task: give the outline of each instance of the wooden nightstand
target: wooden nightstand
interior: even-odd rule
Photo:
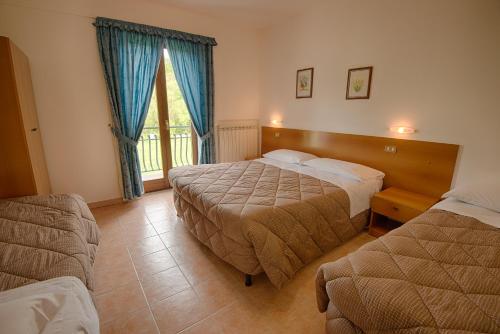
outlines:
[[[391,230],[396,228],[424,212],[440,200],[435,198],[392,187],[390,187],[374,195],[371,201],[371,215],[369,227],[369,234],[378,237],[383,235]]]

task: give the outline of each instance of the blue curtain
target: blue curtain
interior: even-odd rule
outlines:
[[[140,163],[137,150],[137,142],[141,134],[147,114],[161,57],[163,53],[164,37],[159,34],[148,34],[133,28],[133,23],[129,26],[113,24],[118,21],[98,18],[96,22],[98,46],[101,60],[103,66],[112,112],[113,124],[112,128],[113,134],[118,138],[124,197],[126,199],[133,199],[142,195],[144,191],[140,168]]]
[[[175,76],[189,111],[193,125],[197,133],[201,140],[201,148],[199,152],[199,164],[215,163],[214,121],[213,64],[213,48],[211,44],[202,44],[170,37],[165,39],[167,48],[172,62]]]

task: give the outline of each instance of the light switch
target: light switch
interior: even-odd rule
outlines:
[[[396,146],[392,145],[386,145],[384,149],[385,152],[394,154],[398,151],[397,150]]]
[[[275,132],[274,135],[275,138],[279,138],[280,137],[280,133],[279,132]]]

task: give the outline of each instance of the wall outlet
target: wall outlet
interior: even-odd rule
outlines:
[[[392,153],[393,154],[397,152],[397,150],[396,146],[392,145],[387,145],[384,147],[384,151],[388,153]]]
[[[279,138],[280,137],[280,133],[278,132],[274,132],[274,136],[275,138]]]

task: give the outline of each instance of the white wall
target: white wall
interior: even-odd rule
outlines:
[[[159,1],[67,0],[24,1],[0,0],[0,35],[8,36],[26,53],[30,61],[41,130],[52,188],[55,193],[77,192],[91,202],[121,197],[119,173],[114,140],[107,125],[110,121],[109,105],[102,71],[98,55],[95,33],[91,17],[102,16],[206,35],[215,37],[219,44],[214,51],[216,97],[215,98],[216,119],[258,118],[258,37],[256,32],[240,26],[163,5]]]
[[[262,32],[261,117],[262,124],[268,124],[272,118],[282,118],[284,127],[381,136],[393,136],[388,127],[403,124],[415,127],[419,131],[407,138],[461,144],[463,149],[455,178],[458,183],[484,173],[499,172],[500,166],[500,0],[382,0],[372,1],[350,0],[328,0],[311,8],[287,24],[277,26]],[[367,100],[345,100],[347,68],[374,65],[371,99]],[[295,99],[295,81],[296,69],[315,67],[313,99]]]
[[[500,0],[327,0],[315,6],[309,5],[301,15],[285,24],[281,24],[259,33],[242,26],[164,5],[160,0],[44,0],[0,0],[0,35],[8,36],[26,53],[30,60],[41,129],[53,192],[78,192],[91,202],[120,197],[121,191],[114,139],[107,126],[110,120],[107,95],[97,49],[92,17],[103,16],[212,36],[220,43],[215,49],[216,119],[259,118],[267,125],[272,118],[283,118],[285,127],[385,136],[393,136],[387,131],[390,125],[408,124],[419,130],[409,138],[461,144],[463,150],[458,169],[458,181],[500,169]],[[374,65],[371,100],[345,101],[347,68]],[[295,77],[297,68],[315,66],[314,95],[312,99],[295,99]]]

